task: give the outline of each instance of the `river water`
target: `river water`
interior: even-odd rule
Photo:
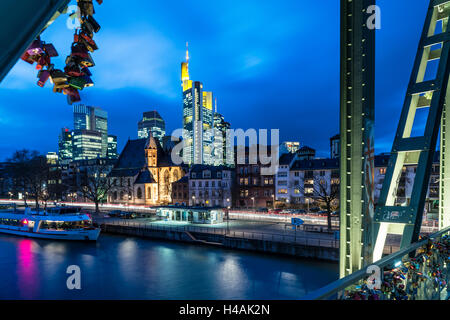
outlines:
[[[0,234],[0,299],[175,299],[180,300],[203,299],[296,299],[338,278],[338,264],[272,255],[228,250],[212,247],[170,242],[162,242],[130,237],[102,235],[96,243],[62,242],[28,239]],[[66,272],[70,265],[80,266],[81,275],[81,290],[69,290],[66,283],[69,276]]]

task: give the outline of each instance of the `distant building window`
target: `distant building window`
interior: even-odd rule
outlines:
[[[280,194],[287,194],[288,193],[287,189],[279,189],[278,192]]]
[[[139,187],[137,190],[137,197],[138,199],[142,199],[142,189]]]
[[[379,172],[380,174],[381,175],[385,175],[386,173],[386,168],[380,168]]]
[[[151,187],[148,187],[147,190],[147,198],[150,199],[151,199],[152,196]]]

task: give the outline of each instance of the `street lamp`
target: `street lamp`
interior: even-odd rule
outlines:
[[[256,211],[255,204],[255,198],[254,197],[250,198],[253,200],[253,207],[254,211]]]
[[[192,196],[193,202],[193,206],[195,206],[195,201],[196,197],[194,195]]]

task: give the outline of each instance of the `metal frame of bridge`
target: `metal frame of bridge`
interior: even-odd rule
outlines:
[[[418,241],[432,166],[433,159],[437,145],[439,131],[441,128],[441,151],[440,204],[439,208],[440,228],[444,228],[449,225],[450,213],[450,174],[450,150],[447,145],[450,108],[450,88],[449,84],[450,64],[450,29],[448,25],[450,14],[450,0],[431,0],[428,10],[419,46],[393,146],[375,216],[374,230],[377,236],[373,254],[373,261],[380,260],[388,233],[402,235],[401,248],[405,248]],[[404,166],[418,164],[416,172],[410,201],[406,203],[400,203],[397,199],[400,180]],[[422,124],[416,112],[421,109],[427,111],[427,118],[424,133],[418,134],[412,129]]]

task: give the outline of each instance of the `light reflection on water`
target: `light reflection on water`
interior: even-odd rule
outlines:
[[[240,251],[223,250],[217,248],[106,235],[102,235],[97,243],[65,242],[55,242],[0,235],[0,299],[189,299],[295,299],[336,279],[338,270],[337,264],[327,263]],[[66,288],[67,275],[66,270],[69,265],[78,265],[81,269],[82,291],[71,291]]]

